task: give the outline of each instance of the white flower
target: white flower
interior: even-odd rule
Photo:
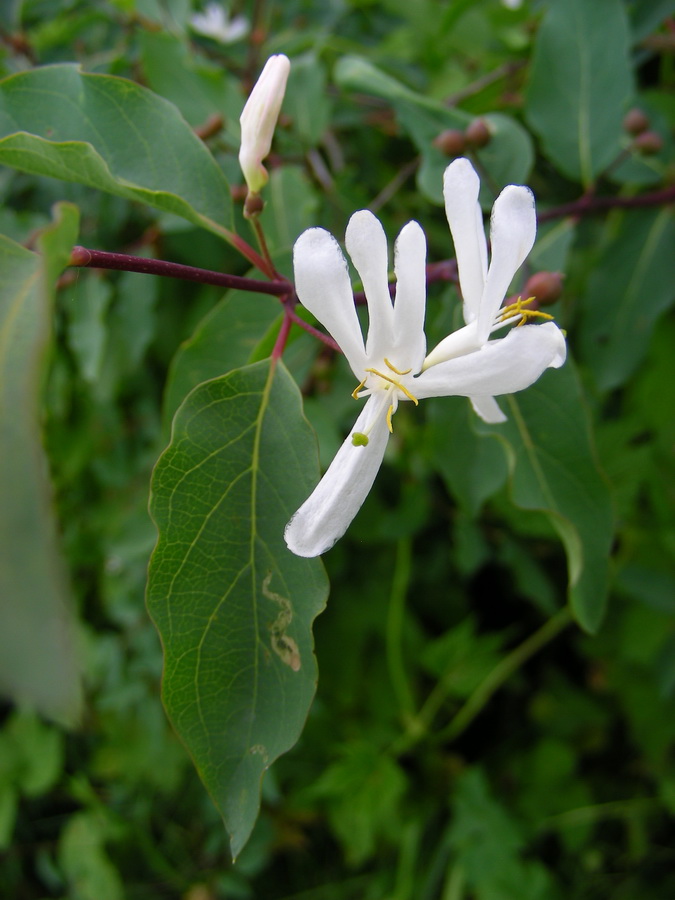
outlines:
[[[216,2],[211,2],[206,5],[203,13],[196,13],[190,19],[190,27],[198,33],[224,44],[234,43],[244,37],[249,31],[249,21],[243,16],[238,16],[231,18],[222,5]]]
[[[250,192],[257,194],[267,182],[269,177],[267,171],[262,164],[262,160],[267,156],[270,150],[276,124],[285,92],[290,66],[290,62],[285,55],[279,54],[269,58],[246,103],[240,118],[241,128],[241,143],[239,155],[239,162]]]
[[[512,278],[533,244],[536,228],[533,196],[527,187],[508,186],[494,204],[491,229],[492,263],[487,269],[487,247],[478,204],[478,178],[468,160],[456,160],[446,171],[444,187],[448,216],[455,243],[467,325],[442,341],[425,359],[426,239],[418,223],[410,222],[402,229],[395,246],[396,302],[392,305],[388,285],[388,259],[386,239],[380,222],[367,210],[353,214],[346,231],[346,247],[363,283],[368,305],[369,325],[365,347],[355,308],[346,261],[335,239],[324,229],[314,228],[302,233],[294,248],[295,287],[301,301],[329,331],[343,351],[359,383],[353,397],[369,397],[352,430],[314,492],[292,518],[285,530],[286,545],[297,555],[311,557],[327,551],[342,536],[368,494],[381,463],[392,427],[392,418],[400,401],[417,402],[427,397],[458,395],[470,397],[477,412],[489,422],[505,419],[493,397],[528,388],[547,368],[563,364],[567,350],[562,332],[551,322],[514,328],[504,338],[490,341],[491,332],[534,316],[520,302],[498,311]]]

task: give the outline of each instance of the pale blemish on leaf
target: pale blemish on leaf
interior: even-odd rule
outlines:
[[[267,764],[269,757],[267,750],[262,744],[257,744],[250,747],[249,752],[252,755],[257,755],[262,756],[265,764]]]
[[[269,571],[262,583],[262,593],[268,599],[278,604],[280,608],[277,617],[269,627],[272,649],[277,654],[284,664],[288,665],[295,673],[301,669],[301,660],[299,651],[296,641],[285,632],[292,620],[293,614],[290,600],[270,590],[269,586],[273,575]]]

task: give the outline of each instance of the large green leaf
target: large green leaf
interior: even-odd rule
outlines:
[[[0,460],[0,691],[17,702],[29,705],[48,716],[72,723],[79,714],[81,696],[74,641],[74,622],[65,570],[59,549],[47,464],[41,440],[41,392],[51,333],[52,299],[56,279],[65,266],[77,237],[78,215],[74,206],[60,205],[55,224],[46,228],[39,240],[40,256],[0,236]]]
[[[192,389],[203,382],[250,362],[253,351],[280,315],[279,300],[269,295],[254,295],[249,292],[232,290],[227,292],[222,301],[212,308],[200,323],[192,336],[183,343],[173,358],[165,392],[163,417],[167,431],[176,410]]]
[[[432,459],[451,491],[470,514],[475,515],[483,504],[504,482],[506,471],[496,438],[504,449],[511,478],[511,498],[519,508],[545,512],[563,541],[568,559],[570,604],[578,621],[589,631],[596,630],[604,613],[607,588],[607,564],[613,532],[613,517],[608,486],[596,460],[579,383],[573,364],[569,359],[562,369],[548,372],[527,390],[498,400],[508,418],[507,422],[492,426],[482,423],[468,405],[445,400],[430,401],[428,435]]]
[[[546,155],[567,175],[587,186],[620,153],[621,123],[632,88],[626,4],[619,0],[552,0],[537,33],[525,113],[531,126],[540,135]]]
[[[512,499],[520,508],[544,511],[563,541],[568,559],[569,598],[574,615],[583,627],[592,632],[598,628],[605,611],[608,576],[608,562],[613,534],[613,513],[608,485],[596,461],[580,384],[572,361],[568,359],[562,369],[549,371],[527,390],[501,399],[501,405],[508,417],[508,421],[496,426],[477,425],[479,432],[499,437],[503,441],[510,467]]]
[[[175,214],[225,237],[231,216],[231,198],[227,182],[212,156],[172,104],[133,82],[117,77],[82,73],[77,65],[48,66],[8,77],[0,83],[0,162],[26,172],[76,182],[133,200],[137,200]]]
[[[615,239],[607,246],[590,279],[584,302],[582,326],[580,333],[582,351],[601,388],[607,390],[621,385],[635,370],[646,353],[656,320],[673,302],[675,295],[672,280],[672,249],[675,244],[675,223],[670,209],[632,211],[625,215]]]
[[[160,459],[153,478],[151,510],[160,534],[150,567],[148,606],[163,641],[165,660],[163,695],[167,712],[194,759],[197,769],[222,815],[236,856],[248,839],[259,811],[261,777],[272,762],[298,740],[315,690],[317,673],[311,634],[311,622],[324,606],[328,586],[321,561],[301,559],[288,552],[283,539],[284,525],[317,481],[318,465],[314,435],[302,415],[299,391],[283,365],[264,360],[197,386],[176,413],[171,443]]]
[[[223,119],[223,129],[233,148],[238,146],[240,138],[239,118],[245,99],[239,82],[219,63],[208,64],[201,55],[195,54],[188,41],[169,31],[153,31],[143,29],[139,35],[143,72],[150,88],[173,103],[192,126],[203,125],[213,114],[220,114]]]

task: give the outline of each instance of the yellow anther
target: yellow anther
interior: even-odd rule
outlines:
[[[373,368],[368,368],[364,371],[374,374],[393,385],[406,395],[406,397],[418,405],[418,401],[408,389],[398,381],[383,373]]]
[[[551,315],[537,310],[526,309],[525,306],[535,300],[535,297],[530,297],[525,300],[519,299],[515,302],[504,308],[500,312],[497,318],[497,322],[503,322],[517,315],[522,316],[517,326],[518,327],[526,323],[528,319],[537,317],[549,320],[555,318]]]
[[[537,317],[548,320],[553,320],[555,316],[543,312],[538,310],[522,310],[522,317],[517,326],[515,327],[519,327],[527,322],[529,318],[533,318]]]
[[[408,369],[403,371],[398,369],[386,358],[383,359],[388,368],[396,374],[399,375],[404,375],[408,374],[412,371],[412,367]]]
[[[358,395],[360,390],[365,386],[367,379],[366,377],[357,387],[352,393],[352,395],[351,395],[353,399],[357,400],[359,399]]]
[[[392,417],[394,410],[394,404],[390,405],[386,415],[386,419],[389,431],[393,433]]]

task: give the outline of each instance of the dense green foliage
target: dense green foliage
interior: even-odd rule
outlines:
[[[230,44],[199,35],[188,23],[198,6],[190,0],[10,0],[0,7],[0,548],[0,883],[12,898],[243,900],[605,900],[661,899],[675,894],[675,531],[672,518],[674,425],[672,363],[673,123],[672,3],[655,0],[533,0],[512,11],[496,0],[349,0],[233,3],[252,27]],[[521,279],[541,269],[564,272],[563,295],[549,310],[568,334],[569,360],[525,391],[499,400],[509,421],[485,426],[462,397],[404,405],[374,488],[347,534],[322,562],[297,559],[283,545],[283,525],[319,478],[314,428],[324,469],[354,421],[353,377],[344,360],[294,324],[280,362],[270,358],[283,319],[274,296],[138,274],[66,267],[75,243],[262,279],[237,249],[238,236],[257,246],[242,206],[238,116],[266,56],[279,51],[293,62],[260,219],[277,271],[291,279],[290,249],[304,228],[321,224],[341,239],[350,213],[366,206],[381,216],[390,240],[411,217],[425,227],[432,264],[453,257],[440,189],[449,157],[436,138],[450,128],[456,142],[478,117],[488,126],[489,143],[463,147],[481,172],[483,209],[510,182],[530,184],[543,222]],[[459,324],[460,304],[453,278],[431,278],[427,311],[429,346]],[[626,128],[624,115],[637,106],[649,120],[637,136]]]

